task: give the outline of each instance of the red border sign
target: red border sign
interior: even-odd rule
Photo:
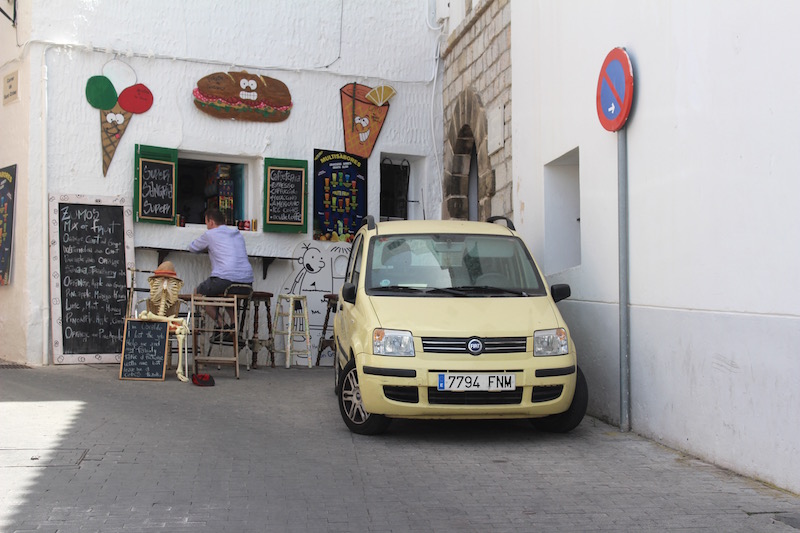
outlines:
[[[633,98],[633,69],[628,55],[624,48],[614,48],[606,57],[601,70],[598,81],[596,100],[598,117],[603,127],[609,131],[619,131],[625,124],[629,115]]]

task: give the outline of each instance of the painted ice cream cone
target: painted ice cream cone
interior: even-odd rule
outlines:
[[[126,111],[117,103],[111,110],[100,110],[101,130],[101,138],[103,154],[103,175],[106,176],[108,168],[123,135],[128,126],[133,113]]]

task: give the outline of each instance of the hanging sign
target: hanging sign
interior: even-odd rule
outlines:
[[[265,162],[265,182],[264,217],[263,232],[285,232],[304,233],[307,228],[306,204],[307,192],[307,162],[299,160],[273,159],[267,158]]]
[[[606,130],[614,132],[622,129],[628,118],[631,108],[634,93],[633,88],[633,68],[629,57],[624,48],[615,48],[607,56],[602,66],[598,81],[596,99],[598,117],[602,125]]]

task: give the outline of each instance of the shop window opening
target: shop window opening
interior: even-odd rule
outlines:
[[[384,157],[381,162],[380,169],[380,220],[408,220],[408,196],[411,166],[407,159],[403,159],[399,164],[395,164],[390,158]]]
[[[232,226],[244,218],[246,164],[178,158],[177,169],[177,211],[185,223],[204,224],[204,211],[209,208],[218,208],[225,218],[225,223]]]

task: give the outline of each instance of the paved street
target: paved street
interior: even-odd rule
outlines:
[[[212,370],[217,386],[207,389],[179,382],[171,372],[165,382],[119,381],[117,365],[16,368],[0,365],[0,532],[144,532],[167,531],[216,532],[597,531],[720,531],[797,532],[800,527],[800,498],[731,473],[587,417],[575,431],[565,436],[537,433],[524,421],[458,422],[395,422],[386,434],[378,437],[353,436],[341,421],[332,391],[333,383],[331,368],[260,369],[247,372],[236,382],[231,369]]]

